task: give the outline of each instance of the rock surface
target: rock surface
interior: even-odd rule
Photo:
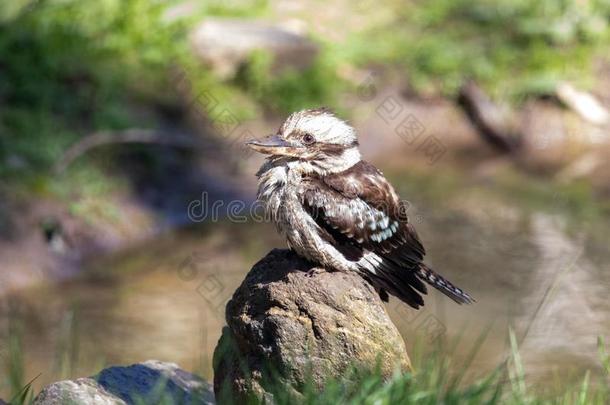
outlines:
[[[226,312],[227,323],[214,354],[214,387],[219,403],[223,403],[226,395],[232,395],[235,402],[243,401],[252,396],[265,398],[271,395],[265,376],[272,372],[274,376],[273,386],[299,395],[299,389],[309,380],[319,388],[329,376],[340,377],[352,366],[372,369],[378,365],[387,378],[398,368],[405,371],[411,367],[403,340],[388,316],[376,291],[359,275],[325,271],[300,258],[291,251],[275,249],[253,267],[227,305]]]
[[[260,50],[266,51],[273,55],[275,71],[291,67],[300,70],[310,66],[318,52],[318,47],[305,37],[281,27],[261,21],[217,18],[219,19],[207,19],[194,30],[191,39],[192,44],[195,54],[206,64],[210,66],[217,75],[227,78],[233,76],[244,63],[246,63],[253,51]]]
[[[35,399],[34,405],[84,404],[101,405],[117,405],[132,404],[138,400],[147,403],[156,403],[162,400],[169,400],[173,403],[210,405],[215,403],[211,385],[196,376],[181,369],[175,364],[151,360],[145,362],[124,367],[118,366],[102,370],[97,376],[57,382],[46,387]]]
[[[34,403],[36,405],[84,404],[103,405],[126,405],[125,401],[106,390],[92,378],[81,378],[76,380],[67,380],[54,383],[44,388],[36,398]]]

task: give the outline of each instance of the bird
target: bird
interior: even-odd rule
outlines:
[[[470,304],[475,300],[467,293],[450,282],[424,263],[425,249],[413,225],[406,214],[408,203],[400,199],[394,188],[375,166],[362,159],[355,129],[329,109],[325,107],[294,112],[283,122],[277,132],[262,139],[251,139],[245,144],[255,151],[267,156],[257,174],[258,180],[257,200],[263,204],[266,213],[286,240],[289,248],[298,255],[326,270],[358,273],[374,287],[383,301],[389,302],[389,293],[417,310],[425,304],[422,296],[427,294],[427,284],[435,288],[459,304]]]

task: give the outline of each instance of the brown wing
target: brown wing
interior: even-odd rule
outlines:
[[[414,228],[408,221],[406,214],[407,205],[402,203],[393,188],[375,167],[365,162],[360,162],[349,170],[319,179],[308,179],[304,184],[302,203],[319,225],[321,236],[332,243],[350,260],[357,261],[369,273],[366,277],[381,289],[382,298],[386,291],[402,300],[416,309],[423,305],[423,299],[419,294],[426,294],[427,290],[422,281],[428,283],[460,304],[475,301],[469,295],[432,270],[422,262],[425,254],[425,250]],[[372,251],[374,255],[367,254]]]
[[[401,202],[393,188],[387,181],[381,172],[369,163],[362,161],[346,171],[306,182],[303,194],[303,204],[322,226],[332,233],[338,232],[353,244],[386,258],[402,266],[414,266],[421,262],[425,253],[423,246],[406,215],[406,205]]]

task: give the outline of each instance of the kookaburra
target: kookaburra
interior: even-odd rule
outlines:
[[[421,294],[427,294],[426,282],[460,304],[474,302],[469,295],[436,273],[423,263],[425,250],[413,226],[406,216],[406,204],[402,202],[392,186],[377,168],[361,159],[357,137],[354,129],[327,109],[314,109],[297,112],[289,116],[276,133],[261,140],[252,140],[247,143],[251,148],[269,156],[257,174],[259,180],[258,199],[262,202],[280,232],[287,240],[289,247],[299,255],[329,270],[359,273],[375,287],[383,300],[388,301],[388,292],[416,309],[423,305]]]

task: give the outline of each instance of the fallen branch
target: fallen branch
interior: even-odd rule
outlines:
[[[458,101],[464,110],[466,114],[483,139],[502,152],[512,153],[521,148],[522,142],[522,138],[517,129],[513,119],[508,111],[501,108],[492,101],[476,84],[469,82],[461,88]]]
[[[90,150],[104,145],[124,143],[155,144],[164,145],[178,148],[193,149],[210,148],[212,145],[207,145],[200,140],[195,139],[191,136],[180,134],[174,134],[170,136],[165,132],[155,130],[137,129],[129,129],[122,131],[105,131],[94,133],[85,137],[69,148],[58,161],[53,170],[57,174],[61,173],[77,158]]]

